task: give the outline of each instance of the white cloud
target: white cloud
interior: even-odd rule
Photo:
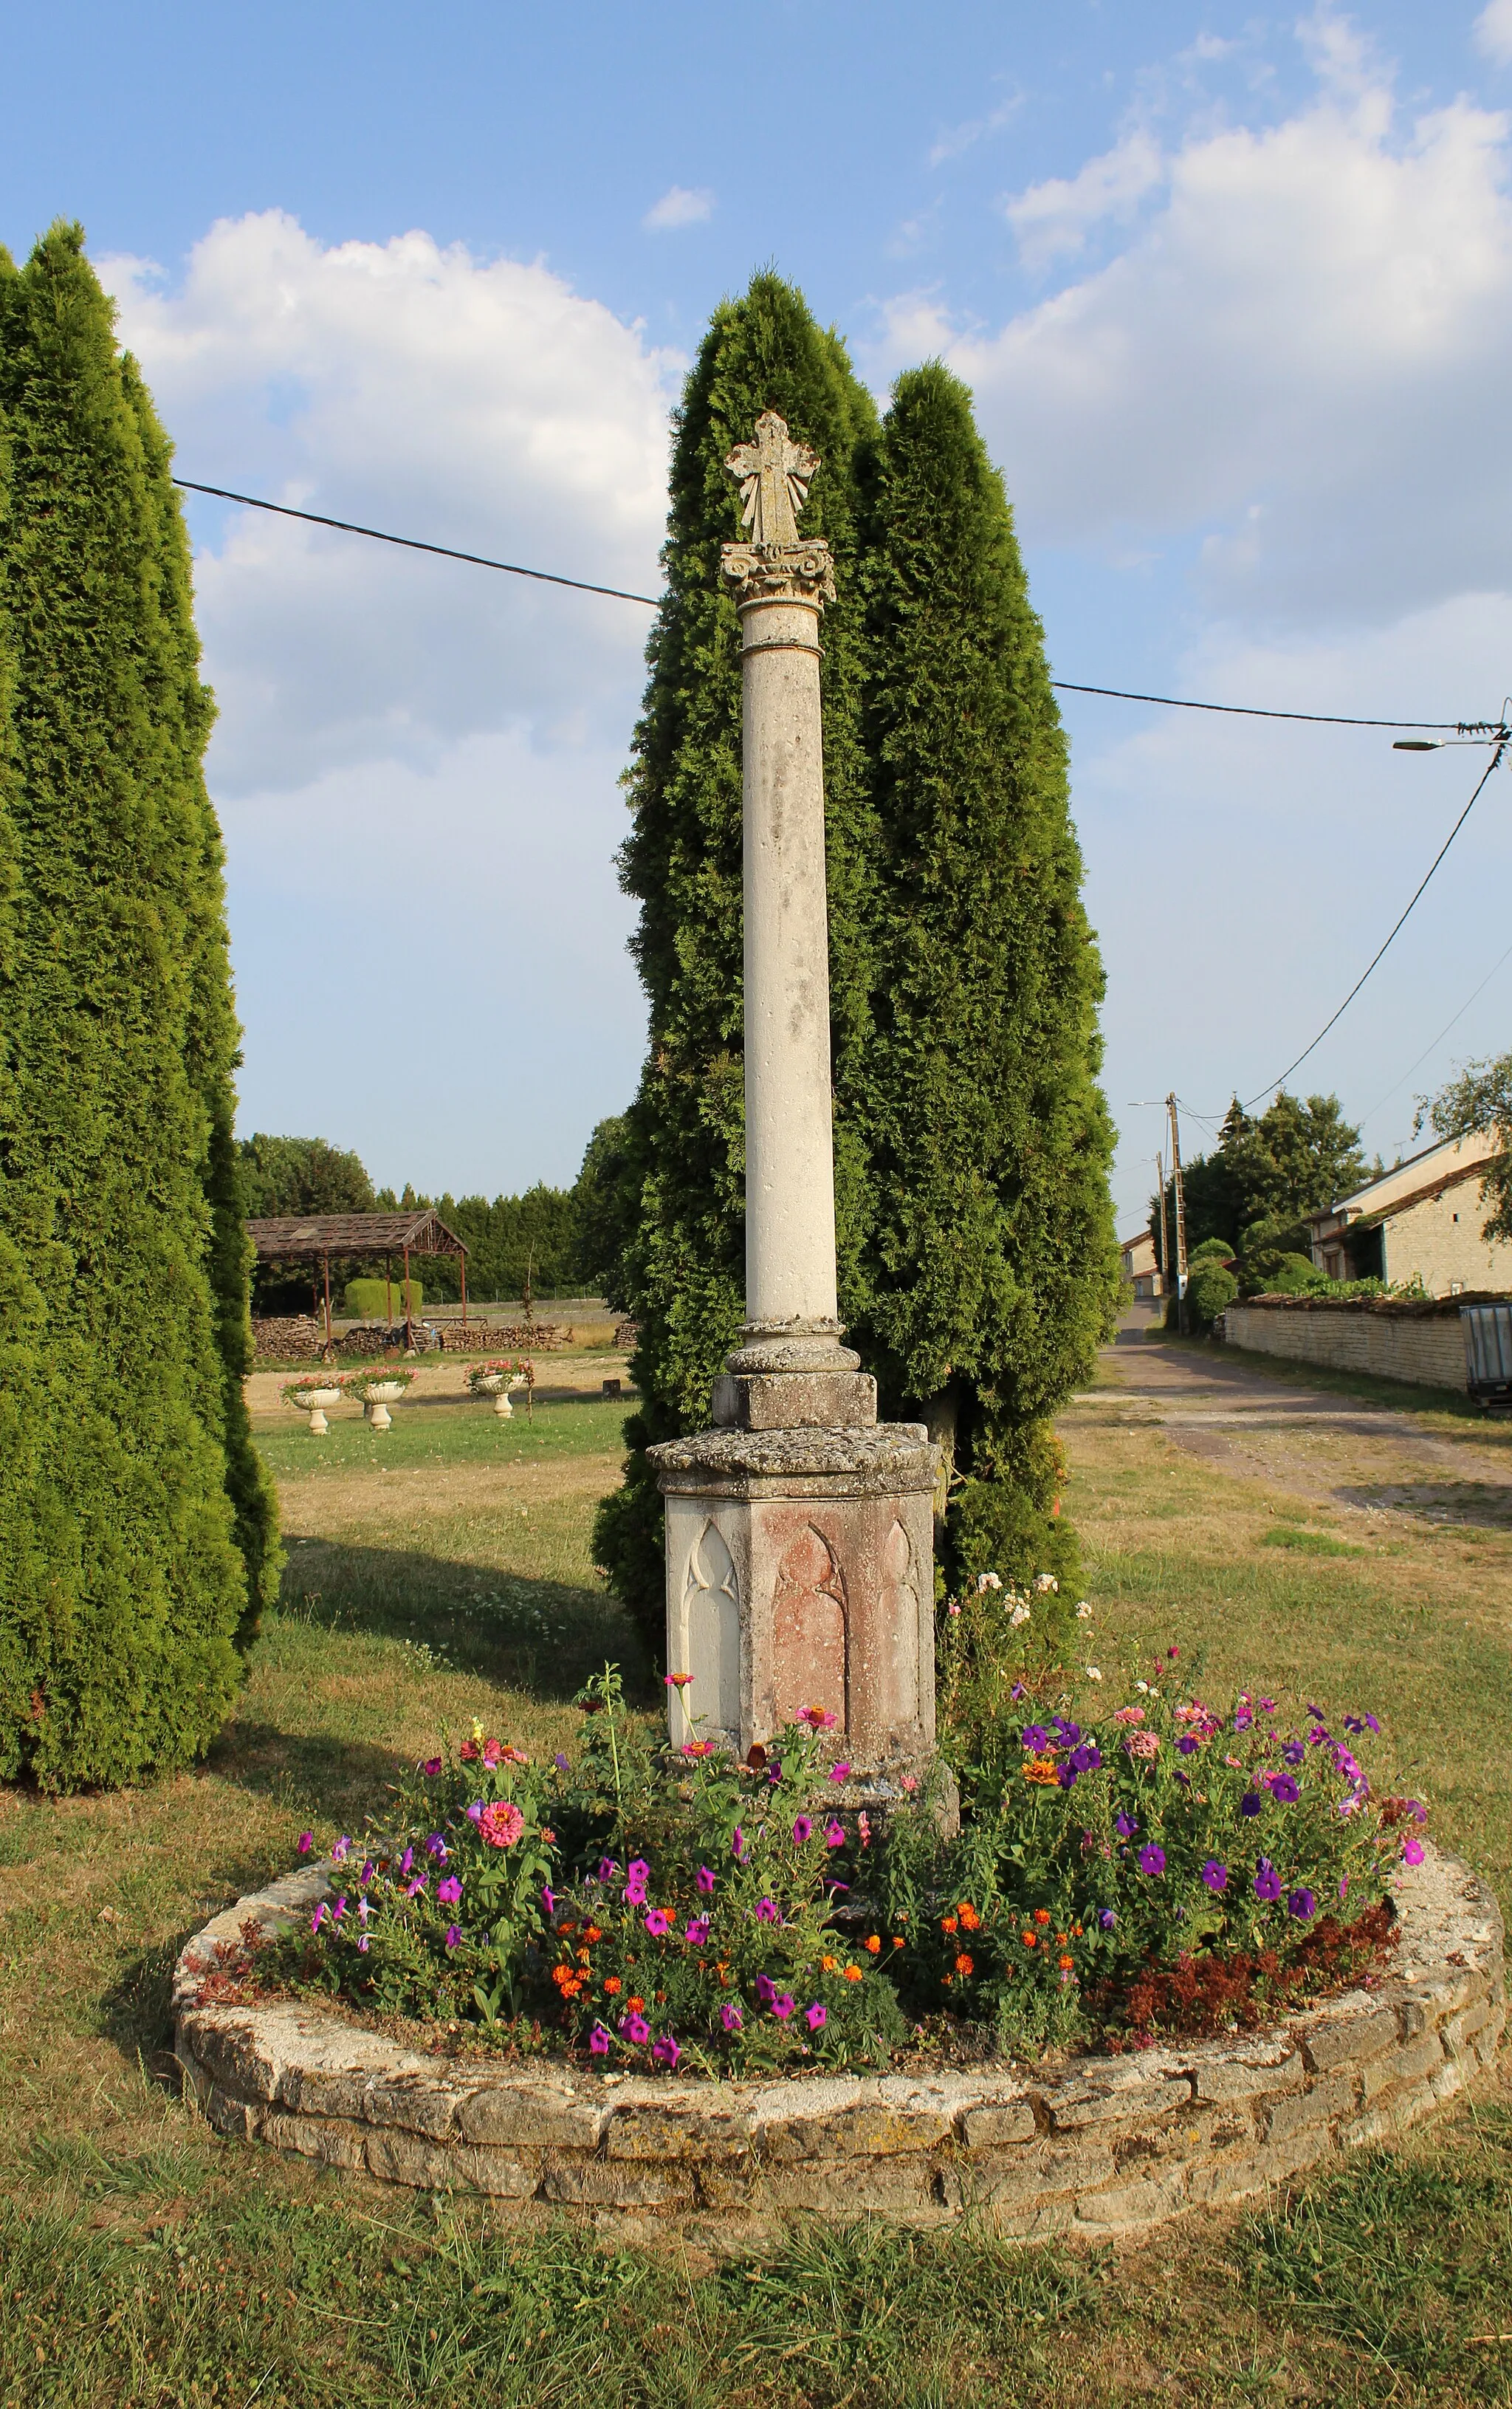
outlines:
[[[691,189],[673,184],[647,212],[641,222],[644,229],[650,231],[674,230],[707,221],[713,213],[715,195],[708,188]]]
[[[988,113],[943,130],[929,151],[929,165],[932,168],[963,155],[982,140],[1006,126],[1022,107],[1023,94],[1015,93]]]
[[[104,274],[120,298],[122,337],[139,356],[187,476],[476,552],[654,595],[663,522],[671,357],[538,264],[482,259],[413,232],[386,242],[322,246],[287,215],[275,211],[217,224],[194,249],[177,290],[139,261],[105,262]],[[222,708],[210,764],[217,793],[298,786],[342,763],[395,757],[425,762],[471,731],[519,725],[544,748],[627,726],[650,613],[397,551],[249,512],[235,512],[196,562],[197,607],[208,669]]]
[[[1474,32],[1476,44],[1485,54],[1500,65],[1512,64],[1512,0],[1491,0],[1476,21]]]
[[[1106,154],[1087,162],[1073,179],[1049,179],[1003,202],[1004,213],[1016,238],[1021,262],[1030,269],[1040,269],[1058,256],[1081,252],[1090,228],[1106,218],[1128,219],[1139,203],[1162,179],[1163,167],[1159,148],[1147,133],[1135,131]]]
[[[1164,195],[1117,257],[1012,320],[1000,333],[943,327],[940,305],[905,295],[889,314],[885,350],[891,367],[939,346],[975,389],[982,421],[1031,538],[1116,546],[1157,533],[1165,543],[1202,544],[1205,593],[1225,613],[1389,616],[1465,589],[1502,584],[1512,483],[1502,401],[1512,368],[1512,210],[1508,202],[1508,119],[1460,99],[1397,130],[1391,89],[1327,19],[1312,21],[1327,79],[1311,104],[1274,126],[1194,129],[1166,152]],[[1118,207],[1150,171],[1147,153],[1102,161],[1021,202],[1032,235],[1063,248],[1106,203]]]

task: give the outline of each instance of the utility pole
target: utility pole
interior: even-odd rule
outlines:
[[[1188,1283],[1188,1263],[1182,1173],[1179,1147],[1179,1128],[1176,1099],[1173,1090],[1167,1097],[1167,1105],[1170,1126],[1174,1208],[1178,1311],[1178,1328],[1186,1335],[1188,1325],[1187,1292]]]
[[[1166,1193],[1166,1179],[1162,1154],[1159,1150],[1156,1158],[1158,1176],[1158,1190],[1159,1201],[1159,1251],[1163,1295],[1171,1295],[1169,1230]]]

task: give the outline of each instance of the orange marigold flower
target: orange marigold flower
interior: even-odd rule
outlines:
[[[639,2013],[643,2012],[645,2005],[645,1999],[638,1994],[631,1997],[626,2001],[627,2012],[633,2013]]]
[[[664,2004],[667,1996],[664,1990],[657,1990],[655,1994],[655,1999],[657,2004]]]
[[[577,1955],[578,1963],[584,1968],[588,1967],[591,1961],[590,1953],[586,1947],[578,1949]]]
[[[882,1943],[879,1936],[873,1935],[867,1938],[864,1944],[868,1952],[874,1955],[880,1952]]]
[[[963,1928],[969,1931],[978,1929],[981,1920],[977,1911],[970,1901],[958,1903],[958,1911],[960,1923]]]
[[[1021,1941],[1026,1948],[1032,1948],[1037,1945],[1037,1937],[1032,1929],[1027,1928],[1022,1931],[1020,1936]]]
[[[955,1957],[955,1971],[964,1979],[971,1975],[974,1969],[974,1962],[970,1955],[963,1953]]]
[[[1059,1931],[1057,1935],[1058,1941],[1061,1946],[1065,1946],[1068,1942],[1069,1939],[1069,1935],[1063,1931]]]
[[[560,1964],[553,1969],[552,1980],[560,1986],[565,1986],[573,1980],[572,1969],[569,1965]]]
[[[944,1932],[953,1933],[958,1930],[958,1918],[954,1916],[948,1916],[942,1919],[942,1928]]]
[[[895,1935],[892,1939],[892,1945],[896,1950],[900,1950],[905,1946],[903,1937]]]
[[[583,1926],[583,1938],[584,1941],[591,1944],[597,1942],[602,1936],[601,1928],[592,1924]]]
[[[1058,1960],[1060,1970],[1069,1971],[1073,1969],[1073,1957],[1069,1954],[1062,1954]]]
[[[617,1976],[611,1976],[605,1980],[604,1987],[606,1994],[612,1997],[619,1993],[622,1987],[621,1978]]]
[[[1033,1911],[1034,1922],[1042,1926],[1050,1924],[1051,1919],[1049,1910],[1041,1907]]]
[[[862,1969],[857,1965],[853,1963],[846,1966],[843,1971],[843,1978],[848,1982],[854,1983],[862,1980]]]
[[[839,1969],[839,1960],[831,1955],[824,1955],[821,1959],[821,1969],[827,1973],[836,1973]]]

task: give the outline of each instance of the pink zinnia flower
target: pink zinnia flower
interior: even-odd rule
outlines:
[[[491,1803],[483,1807],[477,1820],[481,1836],[493,1846],[509,1847],[519,1839],[525,1828],[524,1816],[519,1807],[513,1801],[505,1800]]]

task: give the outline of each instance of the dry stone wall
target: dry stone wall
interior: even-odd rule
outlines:
[[[1466,1359],[1459,1315],[1460,1299],[1419,1304],[1395,1300],[1348,1302],[1319,1298],[1262,1298],[1227,1307],[1221,1320],[1224,1343],[1277,1357],[1464,1392],[1467,1388]]]
[[[1269,2034],[1087,2058],[1045,2074],[1004,2065],[960,2072],[729,2082],[607,2076],[545,2062],[512,2070],[410,2052],[321,2006],[208,2004],[201,1997],[223,1953],[235,1951],[245,1924],[279,1928],[326,1892],[324,1874],[302,1870],[239,1902],[189,1943],[175,1972],[176,2047],[187,2089],[220,2132],[396,2184],[482,2193],[502,2202],[661,2214],[876,2213],[911,2223],[943,2223],[974,2210],[1009,2236],[1133,2237],[1185,2211],[1245,2200],[1346,2149],[1395,2137],[1450,2099],[1494,2054],[1505,2022],[1502,1919],[1490,1890],[1462,1862],[1430,1851],[1399,1889],[1400,1943],[1390,1976],[1319,2007]]]

